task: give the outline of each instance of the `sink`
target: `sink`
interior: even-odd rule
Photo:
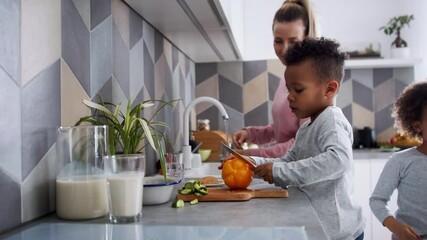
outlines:
[[[221,170],[218,169],[218,166],[220,166],[220,163],[218,162],[213,162],[211,163],[202,163],[202,166],[198,168],[193,168],[190,170],[186,170],[185,173],[184,177],[187,178],[191,178],[191,179],[204,177],[207,176],[213,176],[219,178],[221,178]]]

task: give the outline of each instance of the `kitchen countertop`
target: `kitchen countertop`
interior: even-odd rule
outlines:
[[[170,207],[171,202],[165,204],[153,206],[144,206],[142,221],[134,224],[109,224],[107,217],[83,221],[66,221],[59,219],[54,215],[43,218],[7,234],[6,239],[34,240],[41,239],[143,239],[254,239],[266,238],[271,239],[291,239],[300,240],[311,239],[322,240],[328,238],[320,223],[318,218],[306,195],[297,188],[289,188],[289,198],[278,198],[252,199],[248,201],[234,202],[201,202],[192,206],[187,203],[185,207],[176,209]],[[262,188],[268,184],[259,179],[254,179],[251,187]]]
[[[355,160],[360,159],[387,159],[395,152],[386,152],[382,151],[378,148],[374,148],[370,149],[353,149],[353,157]]]

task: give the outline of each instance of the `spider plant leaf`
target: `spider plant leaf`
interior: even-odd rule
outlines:
[[[145,134],[146,137],[151,146],[152,146],[153,150],[157,152],[157,149],[152,136],[150,128],[147,123],[147,121],[146,121],[141,118],[137,118],[141,125],[144,130]]]
[[[89,107],[100,110],[101,111],[109,115],[113,115],[111,111],[109,110],[104,106],[97,103],[93,102],[89,100],[83,99],[83,103]]]

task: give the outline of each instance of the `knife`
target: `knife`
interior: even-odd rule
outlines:
[[[223,142],[220,144],[231,154],[237,158],[240,159],[249,165],[252,170],[256,168],[256,165],[252,162],[246,159],[246,157],[242,155],[228,146],[228,145]]]

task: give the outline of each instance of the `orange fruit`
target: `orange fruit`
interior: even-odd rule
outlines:
[[[241,160],[236,158],[225,161],[222,168],[222,177],[224,181],[225,184],[231,189],[246,189],[252,181],[253,179],[253,172],[248,164]]]

